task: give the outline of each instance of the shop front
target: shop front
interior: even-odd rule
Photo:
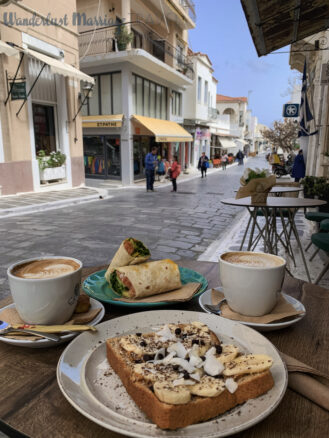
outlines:
[[[121,160],[121,149],[120,132],[117,128],[121,128],[123,117],[122,115],[111,115],[107,116],[83,116],[83,140],[84,158],[85,176],[89,178],[97,178],[121,180],[122,167]]]

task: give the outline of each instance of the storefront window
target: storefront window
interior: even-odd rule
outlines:
[[[56,151],[56,138],[55,119],[54,106],[37,104],[33,102],[32,106],[33,112],[33,120],[34,128],[35,142],[36,154],[41,150],[45,151],[47,156],[51,152]]]
[[[83,140],[84,146],[84,157],[85,173],[87,176],[117,179],[121,178],[121,166],[120,143],[120,136],[105,136],[101,135],[99,136],[84,136]]]

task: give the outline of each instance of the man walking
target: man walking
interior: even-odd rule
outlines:
[[[209,160],[208,158],[205,154],[205,152],[202,152],[202,154],[200,158],[199,159],[198,165],[198,169],[201,170],[201,178],[203,178],[205,174],[205,178],[206,177],[207,169],[209,165],[208,160]]]
[[[153,146],[151,151],[146,155],[145,160],[145,166],[146,182],[146,186],[147,192],[154,191],[155,172],[155,168],[157,164],[157,147]]]

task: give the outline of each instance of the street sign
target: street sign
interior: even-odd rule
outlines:
[[[21,81],[19,82],[13,82],[15,83],[10,82],[9,85],[11,87],[11,100],[19,100],[26,99],[26,83],[25,81]]]
[[[298,117],[299,113],[299,104],[291,103],[287,104],[284,104],[283,107],[283,117],[286,118],[294,117]]]
[[[325,85],[329,84],[329,63],[327,63],[322,65],[321,76],[321,85]]]

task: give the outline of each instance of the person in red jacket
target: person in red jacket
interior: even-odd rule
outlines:
[[[173,192],[177,192],[177,185],[176,180],[179,175],[181,170],[181,166],[178,163],[178,158],[175,154],[171,168],[171,179],[173,187],[172,193]]]

